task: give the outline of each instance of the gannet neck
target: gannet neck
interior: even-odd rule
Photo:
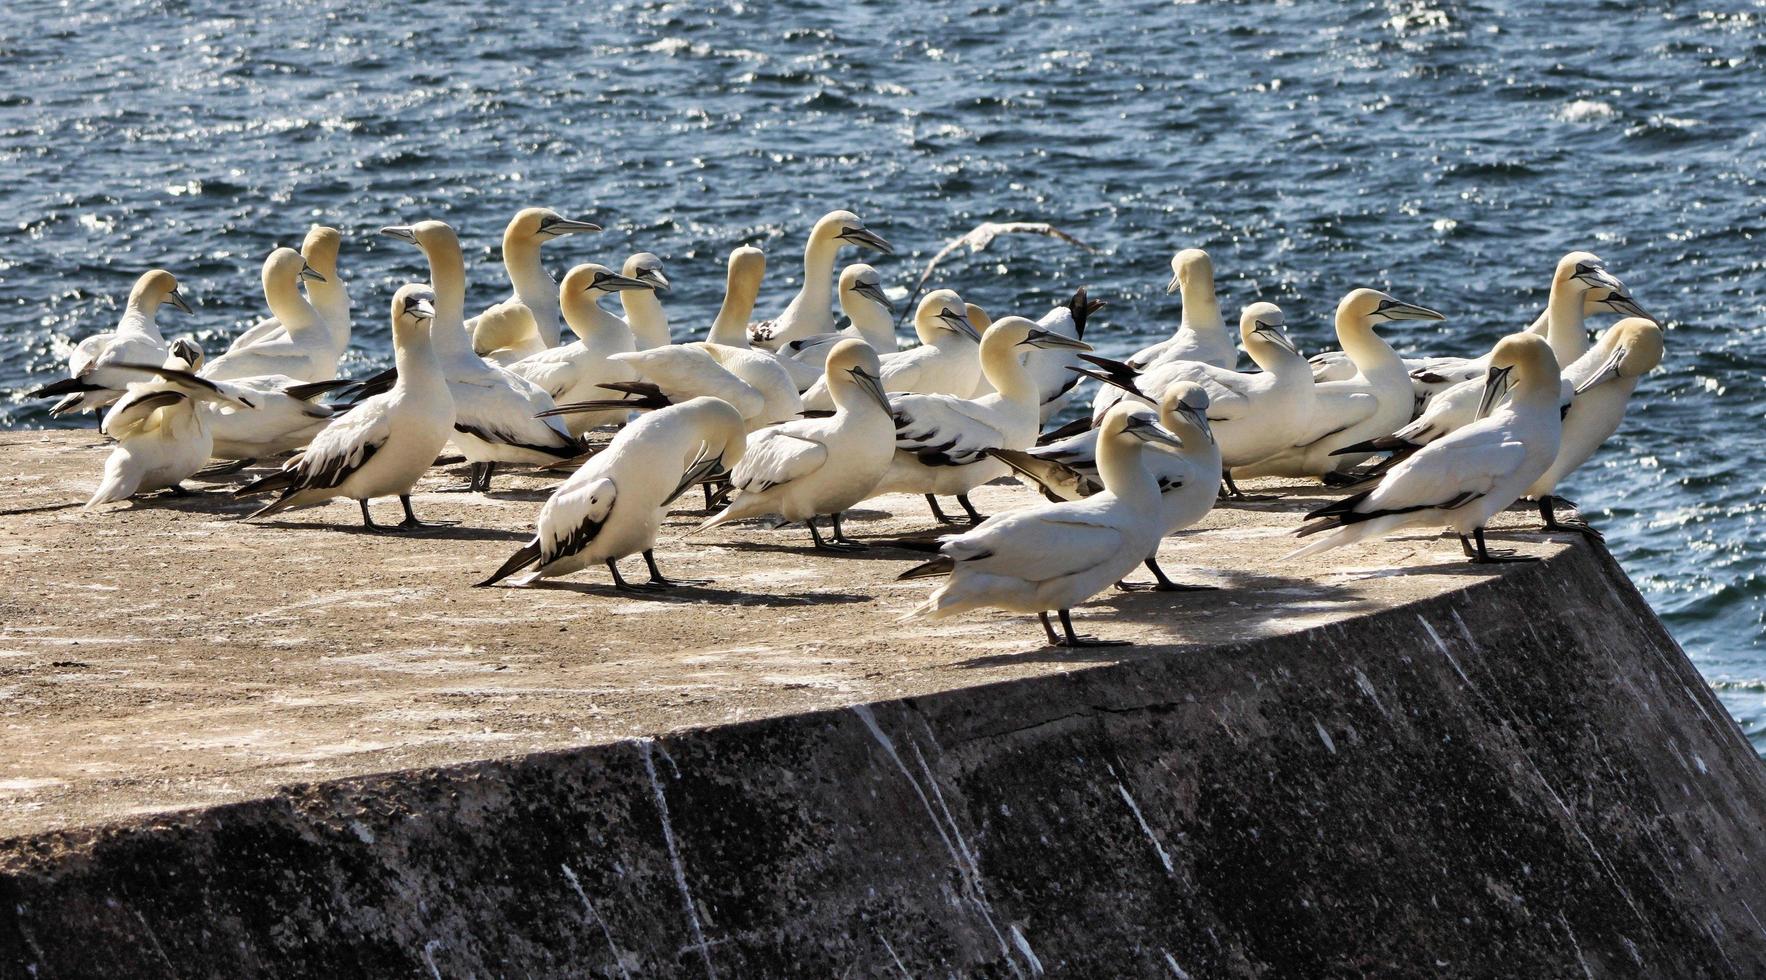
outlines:
[[[164,270],[155,269],[141,275],[133,285],[117,327],[117,333],[138,333],[164,343],[156,318],[159,307],[177,291],[177,281],[172,274]]]
[[[1585,296],[1591,287],[1579,278],[1554,278],[1548,299],[1545,332],[1545,337],[1560,365],[1567,367],[1586,352],[1589,346],[1585,324]]]
[[[982,373],[994,390],[1012,407],[1035,413],[1041,404],[1040,388],[1019,356],[1023,349],[1019,345],[1036,325],[1023,317],[1003,317],[987,328],[980,345],[979,359]]]
[[[266,302],[271,314],[281,321],[292,339],[319,326],[317,313],[300,289],[301,272],[306,263],[301,254],[291,249],[279,248],[264,263],[261,280]]]
[[[803,263],[804,277],[800,290],[790,305],[796,309],[813,311],[819,314],[830,309],[833,301],[832,286],[835,262],[842,243],[837,236],[840,225],[818,223],[805,246]]]
[[[323,277],[323,281],[308,281],[304,283],[305,295],[316,312],[330,327],[347,329],[350,318],[350,300],[346,289],[338,273],[337,263],[341,242],[341,234],[336,228],[315,224],[310,227],[300,250],[307,265]]]
[[[631,289],[621,291],[618,298],[626,315],[626,320],[639,350],[667,346],[672,341],[667,316],[654,289]],[[740,346],[747,346],[746,341]]]
[[[557,346],[560,334],[558,284],[545,269],[541,260],[541,240],[529,234],[521,233],[513,221],[505,233],[503,244],[504,265],[516,296],[532,313],[541,337],[547,347]]]
[[[428,385],[442,385],[441,367],[432,343],[434,293],[429,287],[419,284],[408,284],[396,290],[392,303],[392,330],[395,362],[397,373],[396,386],[406,389]]]
[[[464,309],[466,274],[463,256],[457,236],[451,228],[440,222],[426,222],[416,227],[422,230],[417,241],[430,267],[430,284],[435,296],[434,302],[435,314],[430,329],[431,342],[438,357],[446,361],[478,356],[473,351],[464,325]],[[440,227],[424,228],[432,224]]]
[[[1336,335],[1341,347],[1362,375],[1371,382],[1393,377],[1409,378],[1401,359],[1390,345],[1375,330],[1369,317],[1353,308],[1346,297],[1337,310],[1335,324]]]
[[[1185,327],[1197,334],[1227,338],[1226,325],[1219,306],[1211,262],[1207,260],[1206,253],[1202,253],[1202,259],[1185,264],[1180,284],[1180,292],[1182,305],[1180,329]]]
[[[1140,439],[1125,431],[1120,419],[1115,427],[1107,426],[1100,434],[1097,450],[1097,467],[1104,489],[1135,510],[1145,514],[1158,506],[1160,496],[1157,481],[1146,468],[1143,457],[1144,446]],[[1129,409],[1125,406],[1119,406],[1111,411],[1120,413],[1125,421]]]
[[[888,412],[888,397],[880,382],[881,364],[876,351],[859,339],[847,339],[838,342],[829,352],[825,364],[825,376],[830,398],[834,403],[836,416],[843,418],[854,413],[871,411]]]
[[[761,249],[745,246],[733,250],[728,261],[725,296],[707,337],[707,342],[734,347],[749,347],[747,327],[753,316],[754,307],[765,273],[765,256]]]
[[[586,344],[591,344],[601,338],[632,334],[628,323],[601,306],[598,301],[600,293],[586,288],[572,288],[574,284],[572,277],[568,276],[560,290],[559,300],[564,320],[575,335]]]
[[[841,309],[849,318],[854,332],[879,352],[890,352],[897,349],[892,311],[860,289],[869,291],[877,288],[873,270],[867,265],[860,264],[843,270],[838,298]]]

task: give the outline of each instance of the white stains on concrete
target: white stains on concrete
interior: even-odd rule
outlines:
[[[630,979],[617,946],[605,921],[600,917],[572,869],[567,864],[561,863],[560,868],[569,886],[580,899],[589,918],[601,931],[621,976]]]
[[[1565,930],[1584,974],[1587,980],[1594,980],[1594,975],[1586,959],[1575,934],[1567,920],[1560,911],[1558,919]]]
[[[1426,619],[1419,615],[1418,619],[1422,626],[1436,646],[1448,660],[1467,687],[1475,689],[1475,686],[1453,655],[1451,650],[1434,628]]]
[[[432,939],[425,944],[422,950],[422,957],[434,980],[443,980],[442,976],[434,959],[434,952],[445,948],[445,944],[440,939]]]
[[[878,933],[878,938],[891,958],[897,968],[903,976],[912,980],[912,975],[907,969],[886,937]]]
[[[1177,980],[1192,980],[1191,975],[1180,966],[1170,952],[1162,948],[1161,951],[1167,966]]]
[[[1331,755],[1336,755],[1336,749],[1333,740],[1328,732],[1318,720],[1313,718],[1315,728],[1324,746]]]
[[[715,980],[717,975],[699,918],[696,904],[691,894],[671,823],[666,797],[656,769],[653,753],[654,739],[646,738],[637,740],[651,785],[675,879],[696,945],[702,957],[708,976]]]
[[[1174,862],[1154,833],[1134,799],[1112,766],[1107,763],[1107,768],[1116,783],[1120,795],[1139,825],[1143,833],[1150,842],[1166,872],[1175,878]]]
[[[1045,972],[1039,960],[1018,925],[1012,924],[1009,928],[1014,945],[1023,956],[1030,967],[1033,975],[1041,975]]]
[[[1357,686],[1364,694],[1372,700],[1383,716],[1390,718],[1390,713],[1381,701],[1373,684],[1362,670],[1358,667],[1353,667],[1353,672]]]

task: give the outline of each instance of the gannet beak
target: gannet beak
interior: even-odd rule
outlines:
[[[598,232],[603,230],[599,225],[587,221],[564,218],[557,218],[544,225],[541,230],[546,233],[556,237],[577,233]]]
[[[1269,342],[1299,357],[1300,352],[1291,339],[1277,326],[1259,321],[1253,332],[1261,336]]]
[[[1206,434],[1211,445],[1216,441],[1207,418],[1205,409],[1188,405],[1180,405],[1178,409],[1180,415],[1184,417],[1191,424]]]
[[[893,247],[883,238],[867,229],[862,228],[850,228],[843,231],[838,237],[860,247],[874,250],[887,254],[893,254]]]
[[[638,289],[650,290],[657,288],[654,284],[643,279],[630,277],[613,273],[598,273],[588,289],[600,289],[611,292]]]
[[[853,287],[854,292],[864,296],[880,305],[886,310],[893,313],[896,309],[879,283],[861,282]]]
[[[1654,316],[1649,313],[1627,294],[1615,291],[1605,302],[1609,309],[1619,313],[1643,318],[1659,324]]]
[[[946,309],[939,314],[939,318],[945,321],[952,330],[978,343],[981,337],[967,317],[964,312]]]
[[[1498,368],[1492,367],[1487,371],[1486,384],[1475,416],[1480,419],[1486,417],[1495,404],[1507,390],[1509,386],[1509,377],[1512,371],[1511,367]]]
[[[176,288],[166,295],[165,302],[184,313],[188,314],[192,314],[193,310],[181,293]]]
[[[1167,286],[1167,295],[1176,293],[1180,291],[1182,283],[1180,274],[1174,272]]]
[[[1574,395],[1579,396],[1588,390],[1619,376],[1621,363],[1627,355],[1627,348],[1621,345],[1616,347],[1613,353],[1595,374],[1574,389]]]
[[[1624,290],[1623,283],[1603,267],[1593,263],[1582,263],[1570,278],[1582,281],[1592,286],[1605,286],[1623,294]]]
[[[1083,341],[1039,329],[1032,329],[1020,344],[1042,349],[1064,349],[1082,351],[1091,351],[1095,349]]]
[[[650,284],[655,290],[667,290],[670,286],[670,282],[660,270],[647,269],[638,273],[636,278]]]
[[[378,233],[404,241],[413,245],[418,244],[413,226],[399,225],[381,227]]]
[[[1138,416],[1131,418],[1125,431],[1146,443],[1157,447],[1181,451],[1184,447],[1180,439],[1154,423]]]
[[[872,375],[861,368],[855,367],[850,370],[855,380],[863,391],[875,400],[880,407],[887,413],[892,410],[887,393],[879,377]]]
[[[419,321],[434,319],[435,312],[433,304],[430,300],[422,298],[416,298],[406,305],[406,312]]]
[[[1374,312],[1388,320],[1444,320],[1446,316],[1436,311],[1416,305],[1394,300],[1383,300]]]
[[[326,282],[327,278],[315,270],[309,265],[304,265],[298,277],[303,281]]]

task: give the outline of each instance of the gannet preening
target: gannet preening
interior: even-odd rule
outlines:
[[[178,340],[162,367],[114,361],[111,369],[143,380],[132,383],[104,416],[100,431],[118,442],[105,463],[103,477],[87,508],[162,489],[183,496],[182,481],[199,471],[210,457],[212,437],[202,406],[206,403],[231,405],[245,410],[254,407],[249,395],[229,385],[215,383],[193,373],[201,364],[201,351],[188,341]]]
[[[32,391],[28,397],[60,397],[49,413],[58,416],[102,408],[119,399],[128,385],[141,379],[132,372],[110,371],[108,365],[118,362],[155,365],[165,362],[169,350],[155,319],[162,303],[188,314],[192,310],[179,291],[177,279],[164,269],[153,269],[140,276],[133,286],[114,332],[83,339],[68,360],[69,377]]]
[[[1355,494],[1309,513],[1306,519],[1319,521],[1300,530],[1301,537],[1322,532],[1332,533],[1291,553],[1287,558],[1305,556],[1405,528],[1446,525],[1458,534],[1465,552],[1475,563],[1534,560],[1488,550],[1483,531],[1490,518],[1516,501],[1550,467],[1561,446],[1560,375],[1553,352],[1544,338],[1521,332],[1499,341],[1491,358],[1479,420],[1420,449],[1386,473],[1375,488]],[[1499,403],[1503,393],[1513,388],[1507,403]]]
[[[541,263],[541,247],[548,241],[571,234],[601,231],[600,226],[590,222],[566,218],[549,209],[527,208],[518,211],[506,227],[503,239],[503,261],[513,288],[511,297],[465,322],[474,350],[482,355],[497,349],[493,344],[497,337],[488,336],[481,341],[477,331],[485,324],[484,315],[506,304],[519,304],[531,311],[538,340],[510,352],[514,359],[557,345],[562,331],[557,285]]]
[[[813,228],[804,250],[804,279],[799,291],[781,314],[773,319],[749,326],[749,337],[753,346],[774,351],[789,341],[833,331],[832,296],[833,266],[840,248],[846,244],[890,254],[893,250],[887,241],[865,227],[857,215],[849,211],[833,211],[821,218]]]
[[[610,396],[602,384],[637,380],[636,374],[625,363],[609,360],[615,355],[634,351],[634,340],[626,322],[599,305],[601,298],[626,292],[650,292],[651,283],[614,272],[601,264],[587,263],[573,267],[565,276],[560,288],[560,304],[564,319],[577,338],[573,343],[540,351],[509,366],[510,371],[545,390],[558,405]],[[578,435],[598,426],[625,422],[627,411],[614,409],[598,412],[570,413],[561,417],[569,432]]]
[[[342,234],[335,228],[316,224],[310,226],[300,250],[306,265],[319,274],[320,279],[303,279],[302,284],[306,298],[325,325],[334,357],[341,357],[348,346],[352,328],[351,305],[347,290],[338,273],[337,264]],[[279,318],[273,313],[270,317],[259,322],[233,340],[229,347],[229,353],[262,341],[285,339],[288,335]]]
[[[1157,481],[1161,496],[1162,537],[1196,524],[1211,511],[1221,489],[1221,454],[1206,417],[1210,401],[1202,386],[1191,382],[1176,382],[1163,391],[1156,418],[1184,446],[1182,453],[1150,452],[1144,458],[1145,465]],[[997,450],[991,453],[1022,475],[1036,483],[1050,501],[1082,499],[1104,490],[1097,463],[1098,429],[1089,429],[1079,435],[1027,451]],[[1190,591],[1212,587],[1181,585],[1170,580],[1157,562],[1157,545],[1144,564],[1157,580],[1154,586],[1118,583],[1124,590]],[[1152,410],[1137,403],[1129,403],[1132,410],[1150,415]]]
[[[1315,383],[1307,427],[1288,433],[1292,440],[1290,447],[1268,458],[1234,471],[1234,476],[1314,476],[1329,482],[1343,482],[1340,473],[1367,458],[1366,454],[1332,455],[1341,448],[1391,434],[1411,421],[1415,402],[1411,381],[1402,359],[1374,329],[1380,323],[1405,320],[1442,320],[1443,315],[1432,310],[1406,303],[1374,289],[1354,289],[1339,302],[1336,315],[1336,330],[1339,342],[1357,368],[1357,375],[1349,381]]]
[[[396,529],[424,528],[411,509],[410,492],[454,432],[453,398],[430,337],[437,323],[436,293],[423,285],[409,284],[398,289],[392,302],[393,339],[397,376],[391,390],[362,401],[327,426],[302,453],[288,461],[281,470],[234,491],[239,496],[281,491],[281,497],[250,515],[255,518],[343,497],[358,501],[365,528],[379,530],[369,514],[369,499],[397,495],[406,516]],[[456,325],[461,346],[469,354],[464,331]]]
[[[974,391],[981,376],[978,346],[981,336],[968,319],[966,306],[954,290],[940,289],[926,295],[916,312],[914,326],[921,346],[882,355],[880,359],[883,385],[888,392],[939,393],[966,397]],[[820,381],[802,394],[805,411],[826,411],[832,407],[826,383]]]
[[[543,389],[508,370],[489,364],[474,353],[462,319],[465,291],[465,267],[457,236],[447,223],[431,219],[414,225],[384,227],[380,233],[417,245],[428,261],[435,313],[428,335],[452,395],[454,443],[474,467],[469,489],[487,491],[496,463],[547,465],[583,454],[586,448],[560,421],[543,416],[557,406]]]
[[[1181,383],[1200,384],[1209,396],[1208,419],[1221,453],[1225,486],[1231,497],[1246,499],[1233,480],[1232,469],[1260,462],[1293,447],[1297,434],[1311,429],[1315,387],[1307,363],[1284,332],[1285,316],[1277,305],[1260,301],[1246,306],[1240,314],[1240,333],[1247,355],[1260,370],[1246,374],[1194,361],[1165,361],[1140,374],[1124,363],[1088,355],[1085,359],[1103,368],[1101,373],[1086,372],[1118,390],[1136,395],[1148,405],[1157,404],[1169,387]]]
[[[827,348],[813,365],[807,361],[792,360],[785,348],[771,351],[751,347],[747,327],[764,274],[766,261],[763,250],[749,246],[741,246],[731,251],[728,258],[725,296],[703,345],[696,345],[711,353],[715,347],[724,350],[717,358],[728,368],[735,370],[760,391],[770,404],[766,414],[778,420],[793,417],[802,410],[798,394],[820,377]],[[782,390],[780,378],[792,389],[789,396]]]
[[[879,273],[869,264],[856,263],[846,266],[841,272],[838,289],[839,305],[851,322],[839,331],[793,340],[779,348],[779,353],[804,370],[793,369],[794,376],[805,380],[802,387],[806,389],[819,377],[828,351],[843,338],[862,339],[881,355],[896,352],[898,346],[894,331],[894,307],[884,291]]]
[[[230,380],[279,374],[304,384],[334,379],[341,349],[335,345],[331,329],[300,289],[303,282],[323,282],[323,275],[309,266],[300,252],[284,247],[273,250],[262,267],[261,280],[266,301],[283,334],[229,351],[209,363],[202,373],[212,380]]]
[[[995,392],[973,399],[934,393],[899,393],[889,399],[895,426],[894,453],[888,471],[873,490],[873,495],[900,492],[924,495],[937,521],[949,523],[936,498],[954,495],[973,524],[983,520],[967,496],[974,488],[1009,473],[1008,466],[988,455],[991,450],[1025,450],[1034,444],[1040,421],[1040,388],[1019,357],[1026,350],[1092,350],[1084,341],[1049,332],[1022,316],[1004,316],[990,325],[980,344],[979,361]]]
[[[623,428],[608,445],[563,482],[540,510],[534,537],[479,586],[488,586],[527,568],[532,570],[512,584],[525,587],[541,579],[566,575],[594,564],[606,564],[617,590],[643,592],[684,584],[666,579],[656,565],[653,550],[666,507],[690,487],[729,471],[744,455],[746,432],[741,416],[727,403],[712,397],[699,397],[645,415]],[[651,574],[647,584],[627,584],[617,567],[617,560],[641,552]]]
[[[1167,293],[1181,292],[1181,320],[1173,335],[1168,339],[1141,349],[1124,361],[1142,371],[1167,360],[1197,361],[1228,370],[1237,368],[1238,352],[1228,331],[1219,306],[1211,257],[1203,249],[1189,248],[1177,252],[1171,260],[1172,276],[1167,286]]]
[[[806,522],[817,550],[850,551],[865,547],[843,535],[841,513],[869,496],[889,466],[894,450],[894,424],[890,416],[889,399],[879,380],[880,367],[876,353],[860,339],[845,339],[832,348],[824,371],[835,408],[832,416],[802,419],[754,431],[748,438],[746,451],[730,478],[734,495],[725,508],[694,529],[699,532],[730,521],[776,515],[788,522]],[[825,541],[816,526],[815,518],[829,515],[833,534]]]
[[[1159,487],[1143,458],[1147,444],[1183,450],[1177,439],[1131,405],[1120,405],[1107,412],[1099,428],[1098,465],[1104,490],[1081,500],[1037,505],[992,517],[965,533],[944,538],[938,557],[899,575],[901,580],[948,574],[949,580],[906,617],[938,618],[985,606],[1038,615],[1051,646],[1121,645],[1075,634],[1068,610],[1121,579],[1157,549],[1163,528]],[[1065,635],[1056,636],[1047,611],[1056,610]]]
[[[1661,328],[1648,318],[1632,317],[1621,320],[1605,332],[1594,347],[1565,371],[1565,380],[1574,385],[1574,397],[1564,418],[1561,444],[1552,465],[1522,495],[1538,502],[1545,529],[1578,531],[1599,538],[1601,534],[1582,520],[1559,521],[1554,514],[1555,490],[1559,483],[1583,464],[1617,430],[1638,381],[1661,362],[1664,346]]]
[[[619,299],[637,351],[668,345],[672,341],[668,319],[657,293],[668,288],[670,284],[663,272],[661,260],[652,253],[642,252],[629,256],[622,267],[622,274],[643,284],[646,288],[620,292]]]

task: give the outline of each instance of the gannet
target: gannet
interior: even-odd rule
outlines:
[[[1441,313],[1403,302],[1377,290],[1362,288],[1351,291],[1337,305],[1336,330],[1339,342],[1358,369],[1352,380],[1315,384],[1307,427],[1287,433],[1293,440],[1288,449],[1240,469],[1236,467],[1233,476],[1314,476],[1333,482],[1343,479],[1337,474],[1367,458],[1366,454],[1332,455],[1340,448],[1391,434],[1412,420],[1415,400],[1410,378],[1401,358],[1375,330],[1377,323],[1405,320],[1444,320]]]
[[[368,501],[373,498],[398,495],[406,517],[395,529],[424,528],[411,509],[410,492],[454,432],[454,410],[450,388],[430,336],[439,323],[435,292],[423,285],[407,284],[396,292],[392,302],[392,329],[397,377],[390,391],[363,400],[326,427],[303,452],[285,463],[282,469],[234,491],[239,496],[281,491],[279,498],[249,516],[256,518],[341,497],[359,501],[364,527],[380,531],[370,516]],[[413,227],[420,238],[433,231],[424,226],[444,224],[426,221]],[[464,331],[456,323],[460,348],[470,355]]]
[[[750,377],[744,378],[762,389],[773,406],[769,414],[790,408],[797,393],[811,386],[820,376],[830,345],[821,347],[813,363],[807,358],[799,360],[785,346],[773,351],[751,347],[747,327],[765,271],[765,255],[759,248],[744,246],[732,250],[728,260],[725,297],[704,342],[737,353],[734,360],[750,365]],[[782,375],[794,391],[790,398],[776,387]],[[771,358],[776,364],[776,369],[762,365],[757,357]],[[819,335],[807,340],[812,342],[829,337],[838,340],[839,335]],[[795,411],[802,411],[800,400]]]
[[[668,320],[657,293],[668,288],[670,284],[663,272],[660,259],[652,253],[642,252],[628,257],[622,268],[622,275],[644,284],[647,288],[624,291],[618,296],[625,314],[625,319],[634,338],[635,349],[644,350],[669,344],[672,340]]]
[[[315,401],[319,396],[350,384],[342,380],[308,383],[300,383],[284,376],[263,376],[238,379],[224,383],[224,387],[247,396],[252,404],[248,407],[221,403],[204,405],[201,410],[206,417],[213,436],[212,459],[251,461],[293,451],[306,446],[342,409]]]
[[[1171,385],[1190,382],[1201,385],[1209,396],[1208,418],[1227,471],[1223,477],[1228,493],[1238,499],[1246,497],[1234,484],[1232,469],[1257,463],[1292,448],[1299,433],[1310,431],[1315,389],[1307,363],[1283,331],[1285,316],[1277,305],[1260,301],[1246,306],[1240,314],[1240,333],[1246,352],[1260,370],[1246,374],[1198,362],[1166,361],[1138,375],[1127,364],[1093,356],[1085,358],[1105,370],[1091,375],[1152,405],[1156,404]]]
[[[513,584],[524,587],[541,579],[569,574],[594,564],[605,563],[620,591],[646,591],[674,586],[658,569],[652,551],[667,506],[692,486],[733,468],[744,455],[746,431],[742,418],[729,404],[712,397],[700,397],[645,415],[623,428],[606,448],[594,456],[559,486],[540,511],[534,537],[479,586],[488,586],[531,566],[532,570]],[[651,573],[648,584],[631,585],[620,576],[617,560],[641,552]]]
[[[507,301],[489,307],[476,318],[472,334],[474,351],[489,363],[509,368],[523,359],[554,349],[546,347],[542,342],[534,315],[525,305],[515,301]]]
[[[284,335],[231,350],[207,364],[202,374],[212,380],[229,380],[278,374],[305,383],[334,379],[341,350],[335,346],[331,330],[301,291],[302,281],[321,282],[324,277],[308,265],[300,252],[284,247],[273,250],[263,265],[261,279],[266,302],[279,323]]]
[[[1163,526],[1159,486],[1142,457],[1148,444],[1182,451],[1177,439],[1132,406],[1120,405],[1107,412],[1099,428],[1098,465],[1105,490],[1081,500],[1037,505],[994,516],[967,532],[942,539],[939,556],[898,576],[901,580],[949,574],[949,580],[904,618],[939,618],[983,606],[1039,615],[1051,646],[1118,645],[1075,634],[1068,610],[1121,579],[1157,548]],[[1056,636],[1047,611],[1056,610],[1065,635]]]
[[[128,384],[140,380],[134,373],[110,371],[108,365],[115,362],[156,365],[164,363],[169,351],[155,318],[162,303],[188,314],[192,309],[180,293],[175,276],[162,269],[151,270],[141,275],[133,285],[116,328],[111,332],[82,340],[68,361],[69,377],[32,391],[29,397],[61,397],[49,414],[56,416],[103,408],[120,398]]]
[[[830,417],[800,419],[750,433],[745,454],[730,476],[734,495],[725,508],[694,529],[699,532],[733,520],[776,515],[788,522],[805,521],[817,550],[849,551],[865,547],[843,535],[841,513],[870,495],[889,466],[894,447],[889,401],[879,379],[880,368],[877,354],[861,340],[845,339],[830,351],[825,371],[835,409]],[[821,515],[830,516],[832,536],[824,541],[814,520]]]
[[[898,348],[893,322],[894,306],[883,289],[880,274],[869,264],[856,263],[844,267],[839,278],[838,298],[841,309],[850,321],[847,326],[833,333],[820,334],[789,342],[778,349],[781,357],[790,359],[793,375],[805,391],[819,377],[828,351],[843,338],[862,339],[881,355],[895,352]]]
[[[1075,370],[1081,363],[1078,356],[1079,347],[1062,346],[1058,347],[1032,347],[1018,355],[1039,390],[1039,422],[1045,422],[1067,406],[1081,377]],[[1086,287],[1079,287],[1067,303],[1056,305],[1036,321],[1038,328],[1048,333],[1072,340],[1083,340],[1090,317],[1105,305],[1102,300],[1088,300]]]
[[[1375,488],[1357,493],[1307,514],[1307,519],[1319,521],[1300,530],[1300,537],[1327,531],[1328,535],[1291,553],[1288,558],[1308,555],[1405,528],[1447,525],[1459,535],[1464,552],[1476,563],[1533,560],[1488,550],[1483,534],[1487,520],[1511,504],[1550,467],[1559,450],[1562,428],[1559,409],[1560,375],[1553,352],[1544,338],[1521,332],[1500,340],[1491,358],[1479,420],[1424,447],[1386,473]],[[1508,402],[1499,404],[1500,397],[1512,387]]]
[[[474,350],[483,355],[493,350],[494,337],[479,338],[478,329],[485,324],[484,316],[507,304],[518,304],[527,308],[533,318],[538,340],[513,352],[515,359],[557,345],[562,331],[558,301],[558,286],[541,263],[541,247],[548,241],[571,234],[601,231],[600,226],[590,222],[566,218],[549,209],[528,208],[518,211],[506,227],[503,239],[503,262],[513,288],[512,296],[464,323],[472,338]]]
[[[487,363],[473,352],[462,318],[465,292],[465,266],[456,234],[447,223],[430,219],[413,225],[381,228],[381,233],[417,245],[428,261],[436,311],[428,334],[453,398],[453,442],[474,466],[469,490],[488,490],[495,465],[500,462],[545,465],[582,454],[586,449],[561,421],[540,417],[556,405],[542,388],[502,368]]]
[[[600,383],[606,394],[625,392],[624,397],[593,399],[562,404],[544,414],[548,417],[594,412],[653,410],[708,394],[730,403],[744,418],[751,431],[767,424],[776,406],[751,385],[727,369],[701,344],[673,344],[650,349],[617,354],[607,358],[615,370],[627,370],[632,380]]]
[[[1152,452],[1144,457],[1145,465],[1157,481],[1161,492],[1161,538],[1196,524],[1212,510],[1222,484],[1221,451],[1210,430],[1207,415],[1210,401],[1202,386],[1191,382],[1176,382],[1164,390],[1157,411],[1157,420],[1184,445],[1182,453]],[[1097,464],[1098,429],[1089,429],[1084,433],[1027,451],[995,450],[992,454],[1038,485],[1051,501],[1082,499],[1104,490]],[[1170,580],[1157,563],[1157,545],[1144,563],[1157,582],[1152,586],[1118,583],[1125,590],[1191,591],[1210,587],[1180,585]],[[1151,415],[1153,410],[1137,403],[1130,403],[1131,410]]]
[[[1638,381],[1661,362],[1664,345],[1661,328],[1648,318],[1630,317],[1617,322],[1603,334],[1596,345],[1564,372],[1566,381],[1574,385],[1574,397],[1564,418],[1561,443],[1555,459],[1545,473],[1527,487],[1522,496],[1537,501],[1545,527],[1550,530],[1573,530],[1599,537],[1599,533],[1582,520],[1560,521],[1554,515],[1556,486],[1589,459],[1618,428]]]
[[[118,442],[105,463],[103,477],[87,508],[162,489],[183,496],[182,481],[197,472],[209,458],[212,442],[207,416],[201,409],[205,403],[226,404],[249,410],[253,404],[249,396],[228,385],[213,383],[193,373],[201,364],[201,351],[188,341],[178,340],[162,366],[114,362],[111,369],[143,380],[131,383],[102,419],[101,432]]]
[[[1170,263],[1173,274],[1167,285],[1167,293],[1181,292],[1181,319],[1171,338],[1141,349],[1124,361],[1141,371],[1168,360],[1197,361],[1230,370],[1237,368],[1238,352],[1228,331],[1219,306],[1211,257],[1203,249],[1189,248],[1176,252]]]
[[[940,289],[925,295],[916,312],[914,326],[921,346],[880,356],[882,380],[886,390],[892,393],[938,393],[966,397],[974,391],[981,375],[978,347],[980,336],[968,319],[965,304],[954,290]],[[831,408],[827,384],[819,382],[803,394],[803,406],[806,411],[825,411]]]
[[[560,305],[564,319],[577,338],[574,342],[542,351],[508,366],[510,371],[545,390],[559,404],[609,397],[609,390],[599,387],[606,383],[638,380],[635,373],[622,363],[609,360],[615,355],[634,351],[634,340],[626,322],[599,305],[601,298],[625,292],[649,292],[651,283],[629,277],[597,264],[587,263],[572,267],[560,285]],[[568,431],[577,435],[601,425],[623,423],[628,413],[618,409],[599,412],[572,413],[561,417]]]
[[[831,310],[833,268],[839,249],[846,244],[890,254],[893,250],[888,242],[865,227],[856,214],[842,210],[828,213],[815,224],[806,244],[804,254],[804,279],[799,291],[785,309],[776,318],[751,325],[749,335],[752,346],[773,350],[790,341],[833,331],[834,322]]]
[[[336,228],[315,224],[309,228],[300,250],[306,264],[320,275],[320,279],[303,279],[302,284],[306,298],[325,325],[334,357],[340,358],[348,346],[352,328],[351,305],[347,290],[338,273],[337,262],[342,236]],[[285,339],[288,333],[274,314],[236,337],[229,346],[229,351],[238,350],[262,341]]]
[[[1085,342],[1050,332],[1023,317],[1007,316],[994,321],[981,341],[979,361],[995,392],[973,399],[934,393],[898,393],[889,398],[895,426],[894,454],[887,473],[878,483],[872,495],[900,492],[924,495],[937,521],[948,522],[935,496],[954,495],[973,524],[984,520],[967,497],[971,490],[1010,472],[1005,464],[987,455],[991,449],[1023,450],[1033,446],[1039,427],[1040,391],[1033,376],[1019,359],[1023,350],[1092,350]]]

